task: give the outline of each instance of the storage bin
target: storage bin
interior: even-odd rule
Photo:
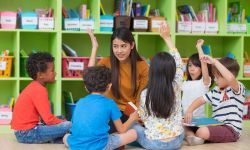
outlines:
[[[67,120],[71,120],[72,117],[76,106],[76,104],[69,103],[65,103],[65,107],[66,117]]]
[[[37,29],[38,23],[38,18],[36,13],[34,12],[22,12],[20,18],[21,16],[21,28],[24,29]]]
[[[218,33],[219,29],[218,30],[219,26],[218,28],[218,22],[206,22],[205,34],[206,33]]]
[[[154,32],[159,32],[159,29],[162,22],[165,21],[165,17],[157,16],[151,16],[153,17],[149,17],[149,31]]]
[[[146,32],[148,29],[148,23],[149,25],[148,21],[148,17],[140,16],[136,17],[134,17],[133,20],[133,25],[132,27],[134,31],[139,32]]]
[[[250,77],[250,62],[249,61],[245,61],[244,64],[244,70],[243,68],[244,74],[243,72],[244,77]]]
[[[100,18],[100,31],[105,31],[112,32],[114,25],[114,17],[110,15],[101,15]]]
[[[68,30],[79,31],[80,29],[80,23],[79,18],[64,18],[64,24],[63,22],[64,26],[64,30]]]
[[[82,71],[86,68],[87,68],[89,60],[89,57],[66,57],[62,58],[62,72],[63,77],[72,78],[81,78],[82,76]]]
[[[94,30],[94,20],[92,19],[80,19],[80,30],[82,30],[87,31],[85,30],[90,29]]]
[[[227,32],[230,33],[246,33],[247,32],[247,28],[246,24],[233,23],[229,23],[228,25],[227,23]]]
[[[26,65],[28,57],[20,57],[20,73],[21,77],[29,77],[28,73],[26,69]]]
[[[182,69],[184,73],[184,79],[188,78],[187,77],[187,66],[188,58],[182,58],[183,66],[182,64]]]
[[[6,125],[11,123],[12,116],[12,112],[8,105],[1,105],[0,108],[0,125]]]
[[[192,22],[192,30],[191,28],[192,32],[193,33],[204,33],[205,31],[206,26],[205,22]]]
[[[184,22],[180,21],[178,22],[177,23],[177,32],[190,33],[191,33],[192,29],[192,22],[186,22],[182,21]]]
[[[17,17],[17,13],[15,12],[5,11],[7,12],[0,12],[0,20],[1,28],[4,29],[15,29],[16,27]]]
[[[38,29],[45,30],[53,30],[54,28],[54,18],[52,17],[39,17],[38,22]]]
[[[6,57],[0,56],[0,77],[10,77],[11,75],[12,66],[13,58],[15,57],[11,56],[4,56]]]
[[[130,29],[131,17],[129,16],[119,16],[115,17],[115,30],[117,28],[124,27]]]

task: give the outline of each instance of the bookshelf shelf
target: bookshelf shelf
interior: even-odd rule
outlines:
[[[38,30],[16,29],[6,30],[8,29],[0,29],[0,50],[9,49],[12,56],[14,56],[14,62],[12,68],[12,73],[10,78],[0,78],[0,104],[4,104],[8,102],[8,97],[12,96],[16,98],[19,94],[32,80],[21,73],[24,68],[21,64],[22,58],[20,55],[20,50],[24,50],[28,55],[32,50],[41,51],[46,51],[52,54],[55,58],[55,70],[57,74],[55,84],[48,85],[49,94],[53,109],[55,115],[65,114],[64,101],[62,97],[62,91],[66,90],[71,91],[75,100],[77,100],[86,94],[81,78],[62,78],[62,63],[61,46],[63,42],[75,50],[79,56],[86,57],[90,56],[92,46],[88,35],[86,31],[66,31],[62,29],[62,6],[75,9],[81,4],[87,4],[92,13],[93,18],[95,22],[95,28],[94,33],[99,44],[99,47],[97,56],[105,57],[110,55],[110,38],[113,32],[102,32],[99,30],[100,18],[100,3],[101,1],[107,14],[113,14],[114,0],[39,0],[14,0],[8,1],[4,0],[0,0],[0,11],[8,11],[6,10],[16,11],[18,7],[22,7],[24,11],[34,11],[35,8],[47,8],[51,7],[54,9],[55,25],[55,30]],[[230,53],[234,54],[239,63],[241,68],[238,79],[244,83],[250,89],[250,77],[248,78],[243,76],[243,66],[244,62],[243,55],[245,51],[250,54],[250,34],[234,34],[226,32],[227,20],[227,12],[229,3],[237,0],[211,0],[218,10],[217,16],[219,24],[219,30],[218,34],[179,33],[176,32],[176,18],[175,14],[177,6],[187,4],[193,6],[196,12],[199,8],[199,4],[205,0],[160,0],[162,1],[136,0],[144,4],[150,4],[151,8],[158,8],[161,15],[166,17],[171,29],[171,36],[180,52],[182,57],[188,57],[193,53],[197,52],[195,46],[196,42],[199,38],[203,38],[206,44],[211,46],[213,57],[222,57]],[[149,59],[158,52],[167,50],[166,45],[157,32],[133,32],[138,51],[144,58]],[[242,0],[246,11],[246,15],[250,15],[250,8],[248,0]],[[9,126],[0,126],[0,133],[7,132],[12,132],[9,128]]]

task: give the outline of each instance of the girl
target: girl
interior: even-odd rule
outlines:
[[[144,148],[149,149],[165,149],[163,150],[172,149],[177,149],[181,147],[184,137],[184,131],[182,125],[181,102],[181,89],[183,77],[182,62],[178,51],[171,40],[169,26],[164,22],[160,28],[160,35],[164,40],[170,49],[170,53],[165,52],[161,52],[155,55],[152,60],[150,64],[149,75],[149,81],[147,89],[143,90],[141,94],[140,100],[139,115],[144,123],[145,127],[144,127],[139,124],[135,124],[135,125],[131,127],[137,131],[137,140]]]
[[[187,65],[187,81],[184,81],[182,88],[183,93],[182,97],[182,101],[183,113],[185,114],[188,108],[195,99],[203,95],[209,91],[209,88],[211,84],[211,79],[209,75],[207,64],[200,61],[200,59],[204,54],[202,48],[202,46],[204,42],[204,40],[200,39],[197,42],[196,47],[198,51],[198,55],[197,53],[192,55],[189,59]],[[203,105],[202,107],[197,108],[197,110],[193,112],[193,116],[196,117],[205,117],[205,109]]]
[[[110,57],[101,59],[99,62],[99,65],[103,65],[111,69],[111,81],[112,85],[111,90],[108,90],[105,95],[115,101],[122,112],[125,110],[126,104],[130,101],[138,106],[138,102],[139,96],[141,92],[145,87],[148,81],[148,73],[149,67],[145,60],[140,57],[137,51],[135,41],[133,36],[129,29],[125,28],[118,28],[112,33],[111,40]],[[98,45],[95,37],[89,29],[89,33],[92,43],[92,51],[89,62],[88,66],[95,66],[95,61]],[[127,119],[127,117],[123,115],[122,120],[124,123]],[[115,131],[113,126],[111,124],[111,129],[110,133]]]

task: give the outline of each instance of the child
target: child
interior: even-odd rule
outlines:
[[[194,145],[203,144],[204,140],[216,143],[223,142],[234,142],[238,140],[242,129],[241,124],[242,124],[243,108],[243,103],[245,99],[245,89],[242,83],[241,83],[236,80],[239,70],[239,65],[236,60],[226,57],[222,58],[219,60],[212,58],[208,56],[204,56],[201,60],[202,61],[212,65],[212,71],[214,75],[217,86],[212,90],[203,96],[198,98],[191,104],[186,113],[184,120],[186,123],[190,123],[192,119],[192,114],[195,109],[207,102],[212,104],[213,118],[218,120],[224,123],[224,125],[218,126],[208,126],[199,128],[196,133],[190,133],[187,136],[187,140],[190,145]]]
[[[198,51],[198,55],[197,53],[192,55],[189,59],[187,65],[187,80],[183,82],[182,91],[183,91],[182,100],[182,105],[184,114],[185,114],[188,108],[195,99],[207,93],[211,84],[211,79],[209,75],[208,68],[207,64],[203,62],[200,61],[200,58],[204,55],[203,53],[202,46],[204,42],[205,41],[201,39],[197,41],[196,47]],[[205,117],[205,110],[204,106],[201,106],[194,111],[193,114],[194,117]]]
[[[21,93],[18,98],[14,108],[12,121],[11,126],[15,131],[15,135],[19,143],[39,143],[52,142],[59,139],[63,137],[68,130],[69,130],[71,126],[71,122],[59,119],[52,114],[50,109],[50,105],[48,96],[48,92],[46,88],[46,84],[55,82],[54,59],[49,53],[42,53],[38,52],[30,55],[27,62],[27,70],[29,75],[33,80]],[[45,124],[39,123],[40,119],[41,118]]]
[[[95,66],[84,70],[83,77],[85,87],[90,94],[85,97],[80,99],[77,104],[74,112],[72,120],[73,124],[71,130],[71,134],[65,135],[64,140],[65,145],[72,149],[90,149],[97,150],[102,149],[107,150],[114,149],[131,142],[135,141],[137,137],[135,130],[132,129],[128,130],[132,123],[138,119],[138,115],[137,112],[132,113],[127,121],[123,125],[120,119],[121,115],[122,115],[117,105],[113,100],[108,98],[103,95],[111,86],[111,72],[107,67],[103,66]],[[117,133],[111,134],[108,133],[109,129],[110,128],[108,124],[111,118],[117,130],[120,134]]]
[[[149,75],[149,82],[147,88],[141,94],[140,101],[139,114],[141,118],[144,123],[145,127],[144,127],[136,123],[133,127],[137,132],[137,140],[144,148],[149,149],[165,149],[163,150],[172,149],[179,149],[183,143],[184,135],[182,124],[181,99],[181,89],[183,77],[182,62],[178,51],[171,40],[170,35],[170,31],[168,26],[165,21],[160,28],[160,34],[170,49],[170,54],[166,52],[161,52],[155,55],[152,60],[150,64]]]

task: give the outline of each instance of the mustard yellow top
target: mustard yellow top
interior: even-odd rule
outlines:
[[[111,90],[107,91],[106,96],[113,99],[117,104],[120,110],[122,111],[126,110],[125,109],[126,104],[130,101],[137,105],[138,107],[139,103],[139,99],[141,91],[144,89],[148,82],[148,77],[149,65],[145,62],[147,61],[137,61],[137,76],[136,93],[135,95],[137,96],[133,96],[131,80],[132,80],[131,75],[131,67],[130,63],[126,63],[124,64],[120,63],[120,99],[115,98],[113,95]],[[109,68],[111,68],[110,60],[109,56],[108,58],[104,58],[99,61],[98,65],[103,65]]]

